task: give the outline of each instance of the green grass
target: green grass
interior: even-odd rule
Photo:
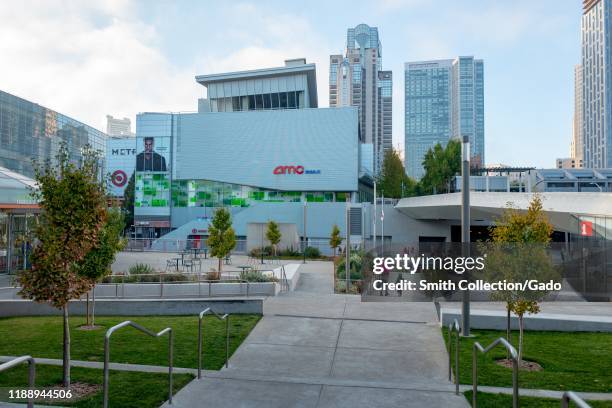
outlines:
[[[174,367],[197,368],[197,336],[198,320],[197,316],[131,316],[96,317],[96,325],[101,325],[101,329],[90,331],[79,330],[78,326],[85,324],[85,318],[81,316],[70,317],[71,343],[71,356],[72,360],[103,361],[104,347],[104,336],[107,329],[125,320],[131,320],[151,330],[157,332],[166,327],[172,327],[174,335]],[[0,319],[0,355],[11,355],[15,356],[28,354],[36,357],[62,359],[62,316],[50,316],[48,317],[20,317]],[[131,327],[125,327],[114,333],[111,338],[110,358],[111,362],[167,366],[167,337],[152,338]],[[208,315],[204,320],[203,365],[205,369],[217,370],[221,368],[225,360],[225,322]],[[234,352],[260,319],[260,315],[231,315],[230,320],[230,356]]]
[[[563,391],[612,392],[612,374],[610,370],[612,358],[612,333],[560,332],[526,331],[524,342],[524,359],[538,363],[544,368],[538,372],[519,371],[519,386],[523,388],[546,389]],[[486,355],[480,354],[478,368],[478,384],[484,385],[510,387],[512,384],[511,369],[496,365],[495,360],[506,358],[506,351],[501,345]],[[460,372],[459,376],[461,384],[472,384],[472,354],[473,342],[478,341],[484,348],[500,337],[505,337],[505,332],[489,330],[471,330],[474,337],[460,340]],[[513,332],[513,344],[517,346],[518,333]],[[447,329],[443,328],[446,343]]]
[[[116,371],[110,371],[109,406],[128,408],[158,407],[168,398],[168,374]],[[62,367],[57,366],[37,365],[36,370],[36,388],[59,385],[62,381]],[[0,373],[0,387],[27,387],[27,364]],[[72,382],[82,382],[92,384],[103,384],[103,371],[99,369],[89,369],[72,367],[71,372]],[[91,408],[102,406],[102,388],[98,393],[78,401],[57,401],[54,405]],[[175,393],[194,378],[191,374],[173,374],[173,389]],[[8,401],[8,389],[3,394],[2,400]],[[51,402],[47,400],[47,405]]]
[[[495,394],[478,392],[478,397],[477,402],[479,408],[491,408],[508,407],[512,406],[512,396],[503,394]],[[527,397],[519,396],[519,404],[521,408],[560,408],[560,400],[545,398]],[[612,401],[587,401],[591,406],[593,408],[612,408]],[[471,403],[473,391],[468,391],[464,393],[467,400]],[[575,406],[573,403],[569,406]]]

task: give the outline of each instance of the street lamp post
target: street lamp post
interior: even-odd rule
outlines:
[[[470,145],[468,136],[463,136],[462,145],[462,212],[461,216],[462,236],[462,255],[467,258],[470,253],[469,249],[470,241]],[[463,290],[462,309],[462,336],[466,337],[470,336],[470,290]]]
[[[345,258],[345,289],[346,294],[349,294],[350,286],[350,274],[351,270],[350,265],[350,201],[347,197],[346,206],[346,231]]]
[[[303,262],[305,265],[306,261],[306,257],[307,239],[307,231],[306,227],[307,217],[307,201],[304,201],[303,210],[303,235],[304,233],[303,240]]]

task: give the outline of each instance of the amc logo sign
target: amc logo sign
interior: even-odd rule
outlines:
[[[278,166],[273,170],[273,174],[278,175],[292,174],[296,174],[300,175],[304,173],[304,167],[300,165],[296,166],[285,166],[281,165],[279,166]]]

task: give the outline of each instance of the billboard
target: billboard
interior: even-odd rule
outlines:
[[[135,179],[135,207],[138,208],[137,214],[158,216],[169,215],[170,183],[170,144],[171,138],[166,136],[145,136],[136,138],[136,153],[134,162],[136,174]]]
[[[129,179],[132,175],[135,167],[136,147],[136,139],[132,137],[128,138],[111,138],[107,140],[107,155],[106,159],[107,165],[107,169],[110,179],[108,185],[108,192],[115,197],[123,197],[125,189],[128,183]]]

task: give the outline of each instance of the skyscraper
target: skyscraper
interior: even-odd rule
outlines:
[[[445,146],[449,139],[468,136],[470,140],[471,159],[475,166],[484,165],[484,83],[483,60],[477,60],[470,56],[444,60],[410,62],[405,64],[405,167],[408,175],[418,180],[425,174],[421,163],[427,151],[438,143]]]
[[[583,88],[582,129],[583,133],[584,165],[589,168],[603,168],[612,167],[612,52],[610,48],[612,44],[612,0],[583,0],[582,30],[582,82]]]
[[[361,142],[373,145],[375,172],[379,170],[383,160],[385,151],[392,148],[392,71],[382,71],[382,49],[377,28],[363,24],[347,29],[346,55],[330,55],[330,76],[329,80],[330,98],[330,107],[345,106],[355,106],[359,108],[360,115]]]
[[[583,74],[582,65],[576,65],[574,70],[575,84],[574,104],[573,127],[573,131],[571,147],[571,159],[580,164],[581,168],[584,158],[584,145],[583,128],[584,124],[583,117]]]

